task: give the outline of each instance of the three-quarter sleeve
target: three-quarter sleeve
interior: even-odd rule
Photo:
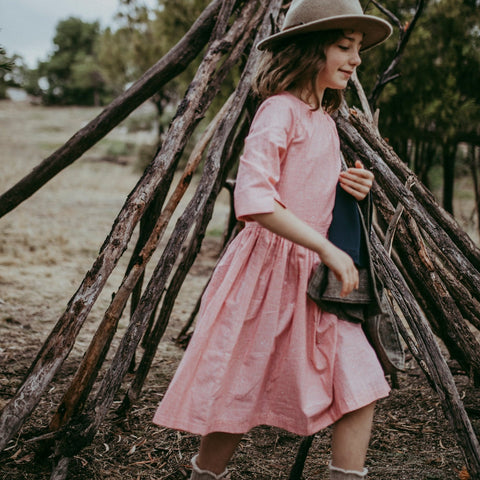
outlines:
[[[240,220],[248,221],[250,215],[273,212],[275,201],[283,205],[277,187],[280,178],[282,162],[285,157],[294,124],[293,113],[289,102],[279,97],[272,97],[262,104],[256,114],[245,142],[244,151],[241,157],[237,177],[234,195],[236,216]]]

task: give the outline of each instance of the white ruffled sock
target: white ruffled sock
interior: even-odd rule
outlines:
[[[225,478],[228,473],[227,469],[222,473],[218,475],[210,471],[200,469],[197,464],[197,459],[198,455],[196,455],[191,459],[192,467],[192,472],[190,480],[220,480]]]
[[[365,467],[362,471],[346,470],[333,466],[331,462],[329,463],[330,475],[330,480],[352,480],[365,479],[367,475],[368,471]]]

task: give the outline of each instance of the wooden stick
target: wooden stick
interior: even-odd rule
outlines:
[[[480,445],[476,436],[461,399],[454,380],[438,345],[428,324],[423,316],[416,300],[393,262],[383,250],[383,246],[374,234],[372,240],[373,247],[372,251],[374,263],[382,281],[391,292],[404,315],[424,357],[425,364],[439,397],[444,413],[456,435],[463,450],[471,478],[480,478]]]
[[[209,200],[213,204],[209,192],[212,188],[212,179],[216,178],[221,164],[217,155],[221,155],[222,149],[215,149],[215,154],[206,162],[202,179],[189,205],[177,222],[176,232],[170,239],[162,257],[153,274],[140,303],[119,346],[110,368],[106,373],[95,399],[87,413],[72,421],[63,431],[63,437],[57,443],[55,453],[61,461],[63,457],[73,455],[71,435],[80,449],[91,441],[112,403],[115,394],[120,386],[137,345],[144,331],[147,320],[156,304],[156,300],[164,289],[164,285],[190,229],[191,222],[198,218],[200,214],[207,206]],[[205,57],[209,64],[216,66],[214,60],[225,51],[222,45],[232,45],[233,49],[227,61],[222,64],[221,70],[225,76],[231,67],[231,63],[240,57],[250,40],[251,33],[257,26],[265,11],[265,6],[259,5],[257,1],[246,3],[237,21],[230,25],[227,34],[218,41],[212,42],[211,48],[213,53]],[[208,90],[212,100],[216,90]],[[195,104],[191,108],[198,111],[199,105]],[[197,72],[204,79],[204,71]],[[235,115],[236,108],[232,108],[231,115]]]
[[[404,206],[400,203],[399,203],[396,208],[395,212],[388,225],[383,243],[385,249],[389,256],[391,255],[392,246],[395,234],[401,217],[404,210]],[[406,188],[410,190],[415,181],[412,175],[408,181],[407,179]]]
[[[354,86],[361,104],[363,112],[368,121],[373,125],[374,119],[373,114],[363,87],[360,82],[358,78],[357,71],[355,70],[351,77],[351,81]]]
[[[56,430],[66,423],[75,412],[81,409],[90,391],[99,369],[103,363],[121,315],[131,293],[138,280],[143,274],[146,265],[157,247],[174,212],[185,192],[202,157],[203,151],[206,147],[220,118],[225,114],[231,103],[229,99],[206,131],[199,143],[193,150],[182,175],[164,210],[150,234],[149,240],[145,244],[127,275],[126,275],[106,312],[102,322],[97,330],[76,374],[55,413],[50,424],[50,430]]]
[[[434,252],[435,254],[432,259],[436,270],[447,287],[449,292],[455,300],[465,319],[467,319],[476,329],[480,331],[480,303],[479,299],[473,298],[466,288],[460,283],[455,275],[447,266],[441,255],[441,252],[435,248],[434,242],[430,242],[430,247]]]
[[[144,321],[150,314],[156,299],[164,288],[167,279],[193,223],[211,200],[210,196],[221,165],[221,157],[228,139],[225,134],[229,132],[226,122],[235,122],[241,109],[236,108],[244,103],[245,99],[241,95],[234,98],[234,105],[230,110],[230,115],[224,121],[224,128],[220,127],[217,132],[217,136],[222,143],[217,143],[209,148],[211,152],[205,164],[202,179],[193,198],[177,222],[174,233],[171,237],[142,297],[141,301],[124,336],[112,362],[112,366],[105,376],[96,398],[95,407],[92,412],[94,417],[89,428],[90,431],[96,430],[103,419],[109,407],[125,373],[125,359],[132,355],[141,335]],[[264,8],[260,8],[256,1],[246,4],[245,17],[255,9],[255,14],[249,25],[251,32],[265,13]],[[244,24],[245,40],[250,33]],[[270,2],[268,9],[275,7],[275,2]],[[245,74],[245,83],[251,77]],[[243,50],[239,42],[239,51]],[[231,26],[229,32],[235,27]]]
[[[422,182],[417,179],[412,187],[412,192],[422,204],[438,227],[445,232],[468,260],[478,270],[480,270],[480,249],[472,240],[468,235],[458,224],[454,218],[439,205],[430,191],[426,188]],[[377,130],[364,120],[362,115],[359,111],[357,114],[349,116],[349,121],[358,131],[363,139],[371,148],[375,152],[379,155],[401,182],[405,182],[412,176],[417,177],[400,158],[396,155],[391,146],[380,137]]]
[[[303,472],[307,456],[315,436],[316,434],[305,437],[303,437],[296,455],[295,461],[291,469],[289,476],[289,480],[301,480],[303,477]]]

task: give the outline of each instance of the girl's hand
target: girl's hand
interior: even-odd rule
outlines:
[[[275,201],[274,211],[269,213],[255,214],[251,215],[251,218],[261,225],[274,233],[283,237],[291,241],[317,252],[322,262],[328,266],[333,272],[338,280],[342,282],[342,286],[341,297],[346,296],[354,289],[359,287],[358,272],[351,257],[332,243],[323,235],[301,220],[292,212]]]
[[[359,287],[359,278],[358,271],[351,257],[346,253],[331,243],[329,241],[329,245],[324,248],[321,254],[321,261],[331,269],[337,279],[342,282],[342,289],[340,294],[341,298],[346,296]]]
[[[341,186],[346,192],[350,194],[358,201],[363,200],[369,192],[373,184],[374,176],[370,171],[366,170],[361,162],[357,160],[355,163],[355,168],[350,168],[340,173],[339,180]]]

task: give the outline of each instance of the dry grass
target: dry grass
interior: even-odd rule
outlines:
[[[50,325],[55,321],[96,257],[98,251],[127,195],[138,179],[138,175],[130,165],[125,167],[97,161],[104,153],[101,147],[97,147],[57,176],[31,198],[1,220],[0,261],[1,308],[3,316],[15,318],[28,307],[30,319]],[[21,178],[101,110],[91,108],[54,108],[34,107],[21,103],[1,102],[0,107],[0,188],[2,192]],[[119,278],[114,277],[105,290],[111,291],[113,284]],[[110,137],[117,138],[122,132],[114,132]],[[99,305],[104,308],[105,300]]]

